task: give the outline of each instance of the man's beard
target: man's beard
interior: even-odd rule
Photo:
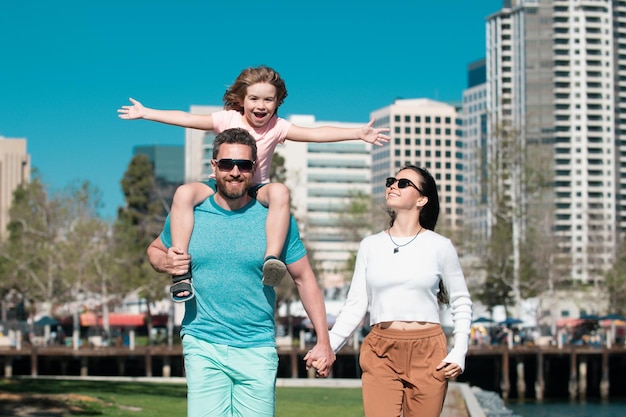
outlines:
[[[249,182],[244,180],[240,181],[227,181],[222,179],[220,180],[216,180],[218,190],[225,198],[235,200],[240,198],[247,194],[248,190],[250,186]],[[234,184],[241,185],[241,188],[238,187],[237,190],[231,190],[227,187],[228,183]]]

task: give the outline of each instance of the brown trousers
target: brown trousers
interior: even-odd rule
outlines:
[[[407,331],[391,329],[383,329],[375,325],[363,342],[360,353],[360,364],[362,371],[362,388],[365,417],[436,417],[440,415],[447,390],[447,382],[444,369],[437,371],[436,366],[447,356],[447,345],[446,338],[440,326],[423,330]]]

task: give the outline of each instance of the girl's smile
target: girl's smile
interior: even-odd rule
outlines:
[[[257,83],[247,87],[247,93],[243,101],[244,115],[244,119],[251,127],[256,128],[263,127],[269,122],[276,112],[276,89],[272,84],[266,83]]]

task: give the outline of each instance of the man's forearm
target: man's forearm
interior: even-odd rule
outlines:
[[[147,255],[148,259],[154,270],[161,273],[166,272],[162,265],[164,260],[166,256],[166,252],[164,252],[152,246],[147,249]]]

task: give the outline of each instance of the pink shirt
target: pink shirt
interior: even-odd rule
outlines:
[[[276,116],[272,117],[267,125],[257,129],[252,128],[243,123],[243,117],[238,111],[232,110],[222,110],[212,114],[214,128],[214,132],[218,134],[227,129],[232,128],[243,128],[249,131],[256,140],[257,148],[257,166],[255,175],[253,179],[254,184],[269,183],[269,175],[272,157],[275,150],[276,145],[285,141],[287,133],[292,124],[284,119]]]

